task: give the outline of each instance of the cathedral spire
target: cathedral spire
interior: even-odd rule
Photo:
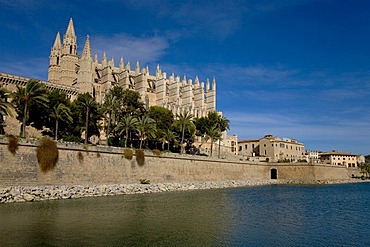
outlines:
[[[87,35],[85,45],[83,51],[82,56],[81,58],[83,59],[92,60],[92,57],[90,45],[89,35]]]
[[[69,21],[69,22],[66,32],[65,36],[71,38],[76,36],[75,33],[73,22],[72,17],[71,17]]]
[[[58,32],[55,39],[54,44],[52,48],[58,50],[61,48],[61,42],[60,33],[58,30]]]

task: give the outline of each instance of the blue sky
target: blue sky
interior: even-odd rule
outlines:
[[[152,73],[158,63],[167,74],[174,73],[194,80],[197,75],[202,82],[214,76],[217,82],[217,106],[231,122],[230,134],[238,134],[239,139],[260,138],[266,134],[297,139],[305,144],[306,149],[327,151],[336,150],[368,155],[370,151],[370,1],[293,0],[187,1],[146,0],[128,1],[113,0],[95,1],[0,0],[0,72],[4,72],[46,80],[49,53],[58,29],[64,34],[70,17],[73,17],[80,55],[84,44],[86,35],[90,35],[93,54],[97,53],[100,61],[104,51],[118,63],[120,56],[133,65],[138,59],[143,67],[148,65]]]

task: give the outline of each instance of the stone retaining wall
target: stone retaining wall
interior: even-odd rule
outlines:
[[[77,185],[92,184],[96,185],[103,184],[127,184],[138,183],[140,179],[147,179],[154,183],[167,183],[203,181],[258,180],[268,180],[271,176],[271,169],[277,169],[278,179],[300,180],[305,181],[319,180],[348,179],[349,175],[345,167],[323,165],[295,164],[255,163],[246,161],[234,160],[219,160],[206,157],[174,154],[162,154],[158,156],[146,151],[144,165],[140,167],[135,158],[128,160],[123,156],[123,149],[104,146],[86,146],[70,143],[58,143],[59,155],[59,160],[55,169],[45,174],[40,171],[36,157],[37,140],[29,139],[21,142],[17,152],[14,156],[8,151],[6,140],[0,138],[0,187],[10,186],[43,185]],[[78,159],[79,155],[84,159]]]

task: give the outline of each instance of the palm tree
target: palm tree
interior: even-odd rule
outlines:
[[[230,121],[224,116],[219,116],[216,124],[221,133],[225,131],[230,129],[230,125],[229,127]],[[218,153],[218,158],[220,158],[221,144],[221,137],[219,138]]]
[[[27,82],[26,87],[21,87],[17,85],[17,89],[13,94],[13,101],[17,108],[23,108],[22,128],[22,132],[21,135],[24,139],[25,135],[26,121],[27,121],[29,113],[29,109],[32,105],[33,104],[40,104],[46,107],[48,106],[46,104],[48,101],[46,94],[46,90],[43,84],[40,84],[37,80],[31,79]]]
[[[215,125],[213,126],[207,131],[206,135],[211,141],[211,151],[210,155],[212,156],[213,150],[213,143],[221,138],[221,134],[222,136],[220,129]]]
[[[137,118],[130,115],[125,115],[118,124],[116,128],[119,132],[119,135],[122,135],[123,132],[125,132],[125,149],[127,146],[129,131],[134,128],[135,128],[138,122],[138,120]]]
[[[96,104],[95,100],[91,97],[85,97],[83,98],[82,99],[81,104],[85,110],[86,111],[85,120],[85,137],[84,144],[87,144],[88,140],[88,133],[89,117],[89,113],[90,111]]]
[[[182,134],[181,139],[181,153],[183,153],[184,149],[184,145],[183,147],[184,142],[185,130],[191,129],[190,128],[193,124],[191,118],[192,120],[192,115],[189,113],[187,112],[183,113],[185,114],[181,113],[177,115],[179,126],[180,124],[180,129]]]
[[[176,137],[175,133],[170,129],[166,129],[166,130],[162,132],[162,136],[160,140],[162,141],[162,148],[164,151],[164,146],[166,142],[168,143],[167,150],[169,150],[170,142],[174,140]]]
[[[118,108],[117,99],[117,98],[115,95],[108,93],[105,98],[105,100],[102,106],[103,112],[103,114],[106,114],[107,121],[106,134],[107,138],[108,138],[111,131],[112,122],[115,123],[116,119],[116,112]]]
[[[10,98],[10,93],[5,88],[1,87],[0,88],[0,114],[1,120],[3,116],[13,116],[11,110],[12,107],[13,109],[13,105],[7,100]]]
[[[138,118],[138,121],[136,126],[136,130],[138,134],[140,141],[140,150],[142,147],[142,142],[146,139],[151,136],[154,136],[154,133],[156,129],[156,124],[155,120],[146,116],[143,116]]]
[[[58,140],[58,123],[59,121],[63,121],[71,123],[73,122],[72,114],[70,108],[69,108],[62,103],[61,103],[56,106],[54,106],[53,111],[50,115],[50,117],[54,118],[56,123],[55,124],[55,140]]]
[[[13,115],[11,111],[12,108],[14,108],[13,106],[9,101],[8,103],[8,98],[10,98],[10,94],[5,88],[1,87],[0,88],[0,133],[3,133],[3,121],[5,120],[5,116],[10,116],[12,117]]]

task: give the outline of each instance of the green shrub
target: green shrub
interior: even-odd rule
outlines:
[[[128,148],[124,149],[124,157],[129,160],[131,160],[133,157],[133,151],[130,149],[126,149]]]
[[[136,151],[136,160],[139,166],[143,166],[145,162],[145,155],[143,150],[141,149],[137,150]]]
[[[14,135],[9,135],[7,136],[8,140],[8,148],[9,152],[10,152],[14,155],[15,155],[17,150],[18,150],[19,147],[18,140]]]
[[[101,156],[100,152],[98,152],[96,153],[97,157],[98,158],[102,157]]]
[[[80,143],[82,142],[82,138],[75,136],[63,136],[62,140],[67,142],[71,142]]]
[[[77,154],[79,162],[80,163],[82,163],[84,159],[84,158],[83,154],[79,151]]]
[[[56,142],[51,139],[47,137],[43,137],[42,139],[41,137],[40,143],[36,149],[36,154],[39,166],[40,166],[41,171],[45,173],[55,168],[56,165],[58,161],[59,154]]]
[[[146,179],[139,179],[140,183],[143,184],[150,184],[150,180]]]
[[[161,151],[158,149],[153,149],[152,152],[154,155],[159,156],[161,155]]]

